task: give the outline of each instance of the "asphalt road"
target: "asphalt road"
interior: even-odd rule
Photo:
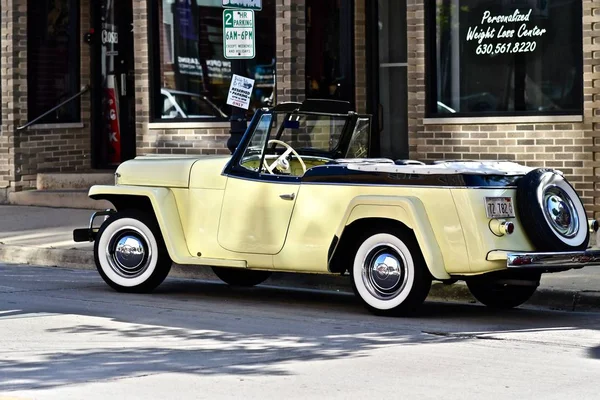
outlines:
[[[600,387],[600,313],[569,313],[528,308],[496,313],[475,304],[427,303],[419,317],[407,319],[376,317],[368,314],[352,295],[276,288],[233,289],[224,285],[190,280],[168,279],[154,295],[129,295],[112,292],[93,271],[27,267],[0,266],[0,398],[106,399],[237,398],[249,399],[368,398],[426,399],[453,398],[467,399],[500,398],[598,399]]]

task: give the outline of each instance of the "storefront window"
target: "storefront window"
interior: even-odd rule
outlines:
[[[353,23],[353,1],[325,0],[306,0],[306,98],[315,98],[342,100],[354,102]]]
[[[155,36],[157,45],[153,54],[154,94],[153,119],[188,121],[192,119],[200,121],[226,120],[232,109],[226,104],[232,73],[232,61],[225,58],[223,53],[223,9],[221,0],[158,0],[155,11],[156,29]],[[255,80],[249,114],[259,108],[272,104],[275,90],[275,0],[262,0],[262,10],[255,12],[256,36],[256,58],[245,61],[245,76]]]
[[[583,106],[582,91],[583,80],[582,61],[582,2],[578,0],[437,0],[428,4],[426,24],[428,28],[427,48],[428,68],[427,74],[428,104],[428,115],[434,117],[469,116],[509,116],[581,114]]]
[[[78,93],[80,80],[80,61],[79,48],[80,44],[79,25],[79,2],[75,0],[29,0],[27,12],[28,32],[28,116],[30,120],[36,118]],[[80,121],[80,105],[79,100],[74,100],[41,120],[40,123],[55,123],[76,122]]]

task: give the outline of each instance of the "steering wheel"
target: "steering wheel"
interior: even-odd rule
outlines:
[[[268,141],[268,145],[275,144],[280,144],[288,149],[272,163],[269,165],[265,160],[265,167],[270,174],[275,174],[273,170],[277,169],[283,172],[289,171],[290,167],[289,161],[287,159],[291,153],[297,158],[300,163],[304,173],[306,173],[307,168],[304,162],[300,156],[291,146],[286,143],[282,141],[273,139]]]

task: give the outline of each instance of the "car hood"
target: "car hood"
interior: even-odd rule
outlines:
[[[125,185],[146,186],[180,188],[188,188],[190,185],[190,175],[194,164],[198,166],[209,175],[220,174],[224,166],[231,157],[227,155],[193,156],[173,156],[150,155],[138,157],[120,164],[116,172],[118,185]],[[212,169],[218,170],[213,173]]]

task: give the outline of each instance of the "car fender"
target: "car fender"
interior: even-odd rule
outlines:
[[[94,199],[104,199],[109,200],[117,196],[135,196],[148,198],[151,204],[171,259],[176,263],[183,264],[190,263],[192,257],[187,248],[182,225],[180,219],[176,202],[173,192],[169,188],[155,187],[131,186],[110,186],[96,185],[90,189],[88,195]]]
[[[424,206],[422,202],[416,197],[376,196],[358,196],[352,200],[348,207],[341,224],[337,229],[336,236],[341,239],[346,227],[356,221],[367,218],[379,218],[388,219],[400,222],[413,231],[426,263],[433,277],[437,279],[444,280],[451,278],[446,270],[443,255],[439,246]]]

